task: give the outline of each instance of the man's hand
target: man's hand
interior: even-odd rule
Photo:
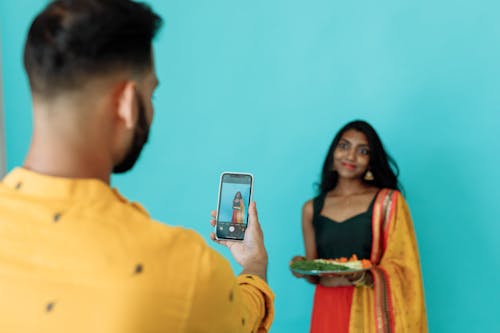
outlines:
[[[263,239],[263,234],[259,222],[255,202],[251,202],[249,206],[249,219],[247,227],[245,231],[244,240],[240,241],[224,240],[216,240],[214,231],[211,233],[210,238],[217,243],[226,246],[230,251],[234,258],[243,268],[242,274],[255,274],[267,282],[267,272],[268,258]],[[210,222],[212,226],[215,226],[216,210],[211,212],[212,219]]]

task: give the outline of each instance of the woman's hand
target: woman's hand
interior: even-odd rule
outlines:
[[[294,256],[290,262],[289,264],[290,266],[294,263],[300,261],[304,261],[307,259],[303,256]],[[292,271],[292,273],[295,277],[300,278],[304,278],[305,276],[306,275],[302,274]]]
[[[351,286],[352,284],[349,280],[345,275],[339,275],[341,274],[337,275],[334,275],[326,277],[321,277],[319,282],[322,286],[329,287],[340,287]]]
[[[357,272],[359,273],[345,274],[344,276],[346,279],[352,283],[355,281],[357,281],[364,277],[364,273],[362,272]]]
[[[318,284],[319,282],[319,278],[318,276],[314,276],[302,274],[292,271],[292,273],[295,277],[299,278],[303,278],[307,281],[312,284]],[[295,262],[300,261],[305,261],[306,259],[306,257],[302,256],[294,256],[290,262],[290,266],[291,265]]]
[[[333,275],[330,277],[322,277],[320,280],[320,284],[324,286],[331,287],[354,286],[360,286],[367,285],[369,286],[373,284],[372,279],[370,274],[365,272],[357,272],[359,273],[345,274]]]

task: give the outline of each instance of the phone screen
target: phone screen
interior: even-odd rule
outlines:
[[[248,220],[248,208],[250,203],[252,191],[252,175],[248,174],[243,174],[223,173],[221,180],[219,198],[216,233],[218,239],[228,239],[243,240]]]

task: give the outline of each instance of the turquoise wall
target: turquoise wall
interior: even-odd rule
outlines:
[[[318,179],[321,163],[332,138],[341,125],[354,118],[364,118],[376,127],[390,152],[399,163],[408,200],[414,218],[420,250],[430,328],[431,332],[500,332],[498,278],[500,274],[499,246],[500,224],[499,156],[500,90],[500,2],[494,0],[476,1],[454,0],[430,1],[311,1],[157,0],[151,2],[165,19],[166,25],[156,43],[156,55],[161,83],[155,102],[156,114],[152,137],[137,168],[126,176],[115,177],[113,181],[128,197],[142,202],[157,219],[195,229],[209,238],[209,211],[216,206],[219,173],[226,170],[247,171],[255,173],[255,194],[270,256],[269,281],[276,294],[276,318],[271,332],[307,332],[312,304],[313,287],[292,277],[287,266],[292,256],[303,252],[300,215],[302,203],[314,195],[313,185]],[[31,126],[30,99],[26,78],[21,65],[22,44],[30,21],[44,2],[33,0],[12,1],[0,0],[0,10],[8,169],[20,165],[29,145]]]

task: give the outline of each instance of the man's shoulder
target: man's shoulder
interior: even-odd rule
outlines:
[[[166,223],[156,220],[150,218],[148,222],[149,225],[147,229],[149,233],[153,233],[157,235],[161,239],[167,238],[173,240],[176,242],[185,244],[190,246],[203,247],[207,246],[206,242],[199,233],[194,230],[183,227],[170,224]]]
[[[181,226],[161,221],[151,218],[139,204],[135,203],[131,203],[127,209],[127,216],[135,216],[127,222],[128,226],[128,232],[133,239],[154,251],[164,252],[163,249],[167,252],[173,251],[177,253],[183,251],[187,251],[193,254],[196,253],[200,254],[211,249],[201,235],[194,230]]]
[[[140,204],[141,203],[123,200],[114,207],[115,212],[121,212],[116,215],[127,216],[130,224],[131,229],[140,234],[143,233],[149,234],[150,237],[164,240],[166,238],[174,238],[182,242],[186,242],[194,246],[195,245],[202,246],[206,245],[202,237],[194,230],[160,221],[152,218],[144,207]]]

